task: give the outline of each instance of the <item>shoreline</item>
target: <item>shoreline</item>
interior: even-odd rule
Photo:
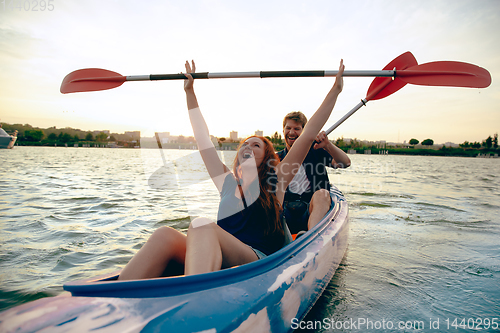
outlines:
[[[500,149],[487,148],[479,149],[450,148],[444,147],[437,149],[427,148],[429,149],[419,148],[371,148],[367,147],[359,148],[355,148],[343,147],[342,150],[351,155],[355,154],[358,155],[402,155],[425,156],[444,156],[484,158],[498,158],[500,155]],[[106,143],[84,142],[86,143],[79,143],[77,147],[73,144],[63,145],[65,144],[49,144],[45,143],[31,144],[17,144],[12,148],[19,147],[44,147],[67,148],[111,148],[115,149],[119,148],[136,149],[140,148],[153,149],[158,149],[158,147],[125,146],[109,145]],[[189,144],[174,144],[164,145],[163,149],[197,150],[196,144]],[[229,151],[234,151],[236,145],[227,143],[221,146],[216,150]],[[275,146],[276,151],[284,150],[284,146]]]

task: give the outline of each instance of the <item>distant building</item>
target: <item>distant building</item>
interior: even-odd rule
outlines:
[[[263,134],[263,131],[259,130],[256,130],[255,133],[256,136],[261,136],[262,138]]]
[[[108,136],[110,135],[110,131],[108,130],[96,130],[98,131],[93,131],[92,133],[94,136],[99,134],[102,133],[107,134]]]
[[[459,146],[459,144],[456,144],[451,142],[448,142],[444,143],[444,147],[445,146],[449,148],[451,147],[454,148],[458,148]]]
[[[140,141],[141,133],[140,131],[128,131],[124,132],[124,136],[125,135],[129,137],[130,137],[130,141]]]
[[[233,141],[238,141],[238,132],[236,131],[231,131],[230,134],[230,139]]]

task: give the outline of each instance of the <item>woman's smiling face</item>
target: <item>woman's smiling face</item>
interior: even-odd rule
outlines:
[[[240,149],[239,153],[241,163],[243,163],[250,158],[255,158],[255,164],[258,168],[262,162],[265,155],[265,149],[264,142],[259,138],[255,137],[251,137],[244,142]]]

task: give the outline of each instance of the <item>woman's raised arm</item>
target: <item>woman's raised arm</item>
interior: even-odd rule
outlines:
[[[209,131],[203,116],[199,108],[195,92],[193,87],[194,79],[189,73],[195,73],[195,64],[193,60],[191,66],[187,60],[186,62],[186,74],[187,80],[184,81],[184,88],[186,95],[187,104],[190,120],[198,147],[203,160],[211,178],[220,192],[224,181],[225,175],[229,170],[221,161],[213,144],[210,138]]]

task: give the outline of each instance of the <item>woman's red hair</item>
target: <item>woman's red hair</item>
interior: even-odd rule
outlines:
[[[260,136],[253,135],[241,141],[238,147],[237,151],[239,151],[243,144],[250,138],[254,137],[260,139],[264,144],[264,156],[262,161],[258,168],[258,173],[260,188],[260,193],[257,201],[265,211],[269,222],[264,233],[269,234],[277,232],[284,236],[284,233],[280,217],[281,205],[276,196],[276,191],[277,181],[269,179],[272,177],[276,177],[275,171],[277,166],[280,161],[278,156],[275,152],[273,145],[267,138]],[[237,169],[239,165],[238,153],[235,158],[233,170],[234,175],[237,175]]]

